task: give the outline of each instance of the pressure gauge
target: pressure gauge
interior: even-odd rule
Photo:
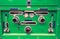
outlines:
[[[30,18],[34,17],[34,13],[30,13]]]
[[[28,13],[26,13],[25,12],[24,17],[28,17]]]

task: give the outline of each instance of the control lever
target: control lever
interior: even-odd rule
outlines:
[[[48,33],[53,33],[54,32],[53,29],[53,23],[52,22],[48,25],[50,26],[48,30],[50,32]]]
[[[4,32],[10,32],[9,28],[7,27],[9,26],[8,23],[7,18],[7,14],[5,14],[5,20],[6,18],[5,23],[5,27]]]
[[[10,31],[8,27],[8,22],[6,22],[4,32],[10,32]]]
[[[49,30],[48,28],[49,33],[53,33],[54,32],[53,27],[54,23],[53,25],[53,20],[54,14],[50,15],[52,16],[51,21],[49,25]]]

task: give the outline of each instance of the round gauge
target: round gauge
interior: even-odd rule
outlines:
[[[25,12],[24,17],[28,17],[28,13],[26,13]]]
[[[30,16],[31,18],[34,17],[34,13],[30,13]]]

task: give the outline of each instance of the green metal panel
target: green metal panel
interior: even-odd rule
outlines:
[[[7,10],[13,7],[18,8],[20,8],[20,10],[33,10],[37,10],[42,7],[45,7],[51,10],[52,8],[52,10],[56,9],[57,3],[56,1],[58,0],[51,0],[53,1],[47,0],[31,0],[31,8],[29,9],[27,7],[27,0],[3,0],[5,1],[1,0],[0,0],[0,4],[1,10],[5,10],[4,9]],[[5,9],[5,8],[6,8],[7,9]]]
[[[60,37],[58,32],[59,32],[58,28],[60,28],[58,25],[59,23],[59,16],[58,18],[59,14],[59,10],[57,13],[57,8],[58,4],[57,6],[57,0],[51,0],[53,1],[49,0],[31,0],[31,8],[27,8],[27,0],[0,0],[0,12],[1,10],[0,17],[1,17],[0,20],[0,30],[1,34],[0,32],[0,38],[5,39],[57,39],[55,38]],[[36,15],[36,13],[32,19],[29,15],[28,15],[27,19],[25,16],[24,18],[24,14],[20,15],[17,15],[17,16],[19,19],[19,23],[16,23],[13,22],[14,15],[11,15],[10,12],[11,7],[12,8],[18,8],[18,10],[25,11],[27,10],[30,11],[36,11],[42,8],[47,8],[48,10],[48,14],[43,15],[43,16],[45,19],[45,23],[43,23],[41,24],[38,20],[40,16],[41,18],[41,15]],[[29,20],[36,21],[37,24],[35,25],[22,25],[18,24],[23,21],[25,20]],[[54,20],[55,22],[55,24],[53,25],[55,25],[53,29],[55,31],[53,33],[49,33],[48,31],[50,22],[51,22],[51,19],[53,24]],[[30,26],[32,30],[28,35],[25,31],[26,26]],[[10,31],[9,33],[4,32],[5,26],[6,26],[6,22],[8,22],[8,27]],[[52,15],[53,14],[54,15],[53,18],[52,20]],[[25,13],[26,12],[24,12],[24,13]],[[31,13],[32,12],[30,12],[30,13]]]
[[[59,18],[60,14],[60,0],[57,1],[58,9],[57,7],[58,12],[56,13],[58,13],[57,18],[57,27],[58,25],[57,30],[57,35],[58,39],[60,39],[60,29],[59,31],[60,27],[60,16]]]

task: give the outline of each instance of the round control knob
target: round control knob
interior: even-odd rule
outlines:
[[[25,28],[25,32],[28,33],[32,32],[31,31],[31,28],[29,26]]]
[[[19,21],[19,20],[16,16],[15,19],[14,17],[12,21],[15,23],[18,23]]]
[[[40,22],[43,23],[45,22],[45,19],[41,18],[43,19],[40,19]]]
[[[41,23],[45,23],[45,19],[42,15],[41,17],[39,17],[38,21]]]
[[[13,19],[13,22],[17,22],[17,19]]]

